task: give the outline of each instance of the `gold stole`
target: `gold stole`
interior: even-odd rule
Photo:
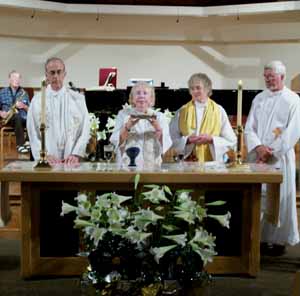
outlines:
[[[208,98],[206,110],[205,110],[200,128],[200,134],[208,134],[212,136],[219,136],[221,131],[221,117],[220,110],[216,103],[212,99]],[[189,102],[181,108],[179,119],[179,127],[180,131],[183,136],[189,136],[193,134],[196,128],[196,109],[193,100]],[[213,160],[212,156],[210,152],[209,144],[196,144],[193,152],[197,158],[199,162],[209,161]]]

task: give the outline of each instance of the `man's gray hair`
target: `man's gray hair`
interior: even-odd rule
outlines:
[[[268,69],[272,70],[277,74],[283,75],[285,79],[286,73],[286,68],[284,64],[280,61],[276,60],[278,61],[274,60],[276,61],[272,61],[268,63],[264,66],[264,70],[268,70]]]
[[[56,57],[51,57],[47,59],[45,63],[45,72],[47,72],[47,67],[50,62],[57,61],[61,62],[64,68],[63,70],[65,71],[65,65],[64,61],[60,58]]]
[[[21,74],[15,70],[13,70],[9,72],[8,77],[10,78],[12,74],[18,74],[20,78],[21,76]]]

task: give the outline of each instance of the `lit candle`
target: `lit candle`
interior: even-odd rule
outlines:
[[[242,90],[243,92],[242,86],[242,82],[243,81],[239,80],[238,84],[238,88],[237,105],[237,126],[242,126]]]
[[[42,83],[41,92],[41,124],[44,124],[45,126],[46,118],[46,83],[43,79]]]

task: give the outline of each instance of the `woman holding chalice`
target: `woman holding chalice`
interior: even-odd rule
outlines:
[[[154,88],[146,82],[137,82],[132,88],[129,97],[130,106],[123,109],[118,113],[114,130],[110,139],[110,141],[116,148],[116,161],[125,165],[130,165],[130,160],[126,152],[130,147],[136,147],[139,152],[136,159],[136,164],[139,166],[147,166],[160,165],[162,161],[162,155],[168,150],[171,145],[171,139],[169,133],[169,128],[167,120],[163,113],[154,110],[153,107],[155,103],[155,95]]]

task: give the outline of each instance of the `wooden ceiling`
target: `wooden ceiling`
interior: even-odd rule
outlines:
[[[257,0],[47,0],[47,1],[64,3],[73,4],[106,4],[129,5],[148,5],[171,6],[209,6],[232,5],[245,4],[249,4],[273,2],[287,2],[293,0],[280,0],[276,1],[272,0],[265,0],[261,1]]]

